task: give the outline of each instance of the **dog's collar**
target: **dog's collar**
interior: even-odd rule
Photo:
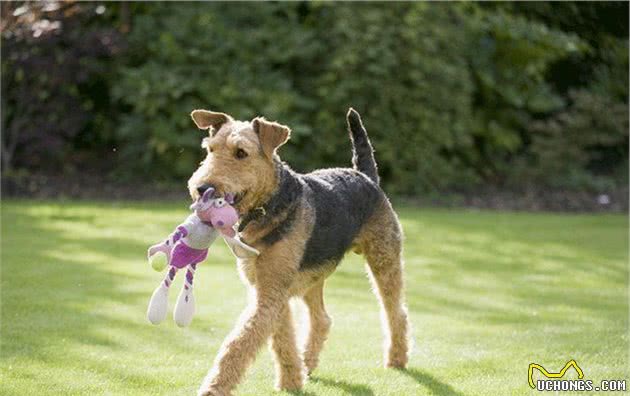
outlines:
[[[291,206],[296,204],[298,198],[302,191],[302,185],[298,177],[287,166],[282,163],[276,163],[276,170],[279,183],[278,187],[274,194],[264,203],[250,210],[242,217],[238,227],[238,233],[243,232],[249,223],[253,221],[259,222],[268,217],[275,217]]]

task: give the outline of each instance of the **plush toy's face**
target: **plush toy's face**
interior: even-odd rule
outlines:
[[[238,214],[231,204],[234,198],[230,195],[228,195],[224,198],[213,198],[214,189],[208,189],[197,201],[193,206],[196,214],[203,221],[209,223],[214,227],[225,233],[227,233],[231,236],[233,230],[232,229],[238,220]]]

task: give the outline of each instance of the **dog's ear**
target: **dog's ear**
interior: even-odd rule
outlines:
[[[290,138],[290,128],[275,122],[266,121],[263,117],[257,117],[252,122],[254,132],[258,135],[263,151],[268,158],[272,160],[274,152]]]
[[[210,132],[214,131],[218,131],[223,124],[234,119],[228,115],[223,113],[218,112],[214,112],[206,110],[195,110],[191,112],[191,116],[196,125],[200,129],[206,129],[213,128]]]

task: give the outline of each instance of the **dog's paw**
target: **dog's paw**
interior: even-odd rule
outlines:
[[[294,380],[292,381],[284,381],[281,383],[276,385],[276,390],[281,391],[288,391],[288,392],[301,390],[303,386],[303,380]]]
[[[388,368],[402,369],[406,368],[406,366],[408,362],[408,358],[405,352],[400,354],[394,354],[390,355],[385,364],[385,367]]]
[[[296,367],[295,369],[290,372],[282,373],[278,379],[277,377],[276,389],[283,391],[297,391],[301,390],[304,384],[305,378],[305,371],[301,368]]]
[[[211,388],[203,391],[200,390],[198,394],[198,396],[230,396],[230,394],[228,393],[222,392]]]
[[[304,364],[306,369],[306,373],[309,377],[317,367],[318,365],[318,359],[316,358],[305,358],[304,360]]]

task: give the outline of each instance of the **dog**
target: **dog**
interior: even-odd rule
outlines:
[[[290,127],[258,117],[249,122],[239,121],[224,113],[201,110],[192,111],[191,116],[197,127],[210,133],[201,144],[208,154],[187,182],[191,197],[195,200],[207,189],[212,187],[220,194],[234,194],[235,205],[240,217],[238,231],[242,241],[260,251],[260,255],[254,258],[238,258],[237,263],[241,278],[250,288],[251,301],[234,330],[226,339],[199,391],[198,395],[229,396],[254,360],[259,349],[269,340],[276,366],[276,389],[294,391],[301,389],[306,378],[318,366],[318,357],[332,325],[324,305],[323,290],[326,278],[334,271],[347,251],[352,250],[365,256],[376,293],[381,303],[386,332],[385,367],[404,368],[408,360],[408,316],[404,301],[403,284],[402,230],[396,214],[381,187],[372,146],[359,114],[351,107],[346,115],[352,148],[352,168],[321,169],[304,175],[295,172],[279,158],[277,150],[290,139]],[[297,346],[289,300],[293,297],[302,298],[308,309],[311,324],[303,353]]]

